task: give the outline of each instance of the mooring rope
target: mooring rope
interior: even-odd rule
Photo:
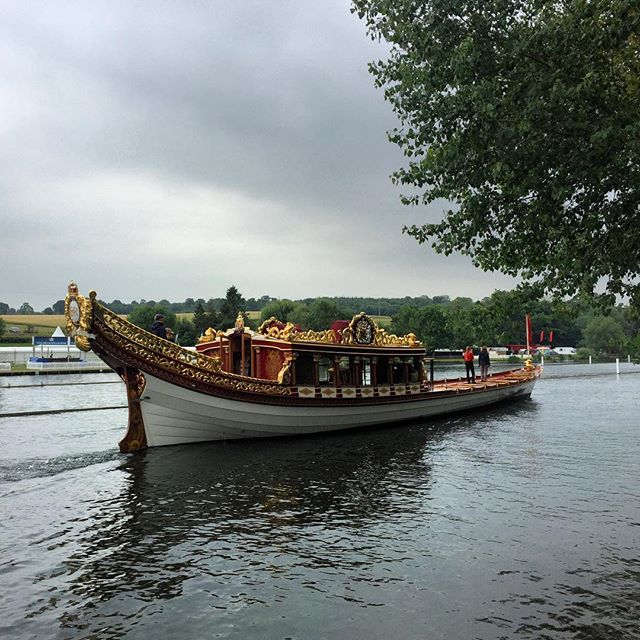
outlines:
[[[128,405],[118,405],[116,406],[92,407],[65,409],[42,410],[34,411],[22,412],[0,413],[0,418],[22,417],[27,416],[44,415],[59,414],[77,412],[95,411],[117,409],[126,409]]]
[[[10,388],[13,389],[27,389],[48,387],[69,386],[95,385],[104,384],[122,384],[122,382],[119,378],[118,380],[84,382],[62,383],[45,383],[41,382],[37,384],[33,384],[27,385],[23,384],[15,385],[8,384],[4,385],[0,385],[0,389]]]

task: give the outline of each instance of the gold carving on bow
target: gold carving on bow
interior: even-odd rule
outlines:
[[[257,379],[221,371],[221,359],[216,356],[210,356],[183,348],[135,326],[96,302],[94,306],[94,332],[100,334],[106,342],[116,346],[120,350],[165,370],[182,378],[197,381],[235,390],[263,394],[289,395],[292,391],[288,388],[277,384],[273,381]]]
[[[83,351],[89,351],[91,348],[89,340],[92,325],[93,305],[96,295],[96,291],[91,291],[88,299],[78,293],[78,288],[76,282],[71,282],[68,286],[68,291],[65,301],[65,309],[64,311],[66,322],[67,335],[74,338],[76,346]]]

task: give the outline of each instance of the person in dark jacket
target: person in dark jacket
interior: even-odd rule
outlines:
[[[481,381],[487,381],[488,373],[490,365],[490,358],[487,346],[483,346],[479,354],[479,362],[481,377]]]
[[[155,334],[155,335],[164,339],[167,339],[167,335],[164,321],[164,317],[160,312],[154,316],[154,321],[150,328],[151,333]]]

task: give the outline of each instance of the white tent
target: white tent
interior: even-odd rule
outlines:
[[[66,337],[65,333],[62,330],[58,325],[53,333],[51,337]]]

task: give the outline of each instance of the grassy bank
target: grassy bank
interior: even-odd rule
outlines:
[[[31,343],[32,336],[39,336],[50,337],[57,327],[61,327],[65,331],[66,321],[64,315],[2,315],[1,317],[5,323],[5,327],[4,338],[19,339],[26,343]],[[8,343],[3,346],[21,346],[18,344]]]

